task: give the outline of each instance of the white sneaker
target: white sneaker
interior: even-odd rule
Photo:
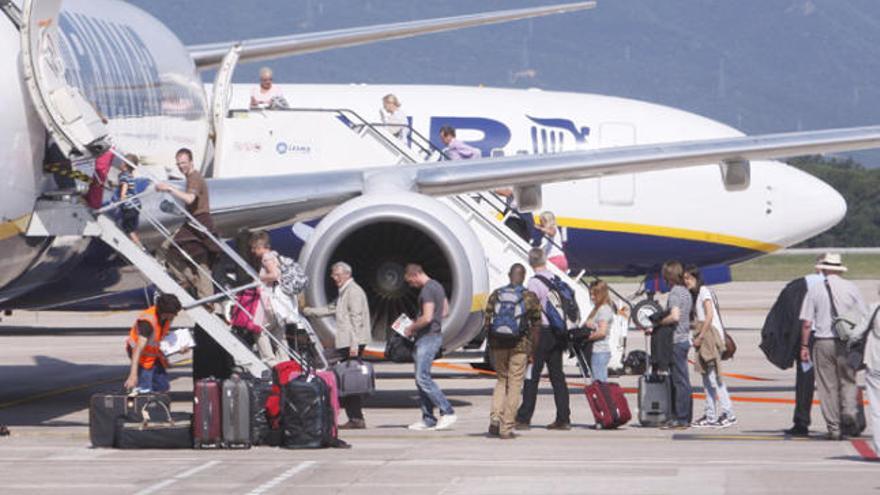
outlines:
[[[451,414],[449,415],[442,415],[439,420],[436,426],[435,430],[446,430],[451,429],[452,425],[454,425],[457,420],[457,415]]]
[[[436,426],[430,426],[422,420],[420,420],[406,427],[410,430],[421,431],[434,430]]]

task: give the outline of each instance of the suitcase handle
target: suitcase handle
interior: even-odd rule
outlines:
[[[142,425],[141,429],[146,428],[152,419],[147,409],[149,405],[155,403],[160,405],[165,412],[167,416],[167,423],[174,427],[174,421],[171,415],[170,408],[160,400],[153,398],[146,402],[141,410],[141,414],[144,419]],[[158,421],[154,421],[154,423],[158,423]]]

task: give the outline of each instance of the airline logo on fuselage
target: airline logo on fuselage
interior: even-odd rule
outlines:
[[[523,153],[544,154],[581,149],[589,143],[590,126],[577,126],[571,119],[555,118],[542,118],[526,115],[526,118],[534,124],[529,127],[528,133],[531,138],[532,150],[516,150]],[[465,140],[468,144],[481,150],[482,157],[492,156],[494,150],[504,149],[510,143],[512,135],[510,127],[501,121],[483,117],[466,117],[436,116],[430,118],[430,139],[435,146],[442,149],[444,146],[439,137],[440,128],[444,126],[452,126],[458,131],[479,131],[484,137],[479,140]]]

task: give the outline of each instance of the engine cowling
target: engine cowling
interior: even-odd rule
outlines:
[[[311,281],[305,294],[308,306],[323,306],[336,297],[338,291],[329,276],[330,268],[334,262],[343,261],[352,266],[355,280],[366,290],[370,308],[373,348],[383,343],[390,325],[402,312],[414,317],[418,311],[418,290],[409,287],[404,280],[404,269],[407,263],[419,263],[429,276],[443,285],[450,302],[449,314],[443,323],[443,349],[449,351],[461,347],[479,333],[483,319],[483,310],[488,292],[488,275],[483,248],[473,231],[458,214],[436,199],[410,192],[368,194],[351,200],[339,206],[322,219],[308,239],[300,255],[300,260]],[[316,322],[315,326],[326,346],[335,336],[335,320],[329,317]]]

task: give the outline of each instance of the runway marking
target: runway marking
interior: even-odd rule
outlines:
[[[302,471],[316,464],[316,461],[305,461],[290,469],[252,490],[248,495],[260,495],[271,489],[290,478]]]
[[[214,460],[180,473],[169,479],[164,480],[148,487],[136,493],[135,495],[149,495],[169,486],[177,482],[185,479],[197,473],[221,463],[223,461]]]
[[[880,459],[873,449],[866,440],[856,439],[852,439],[851,442],[856,451],[861,455],[863,459],[867,460],[876,461],[880,460]]]
[[[781,435],[748,435],[726,434],[672,434],[672,440],[716,440],[739,441],[807,441],[820,440],[825,441],[824,437],[793,437]]]
[[[4,409],[15,406],[51,397],[85,389],[104,384],[115,382],[120,382],[124,381],[126,377],[117,377],[119,378],[106,379],[79,385],[77,385],[56,389],[26,397],[2,403],[0,403],[0,409]]]

